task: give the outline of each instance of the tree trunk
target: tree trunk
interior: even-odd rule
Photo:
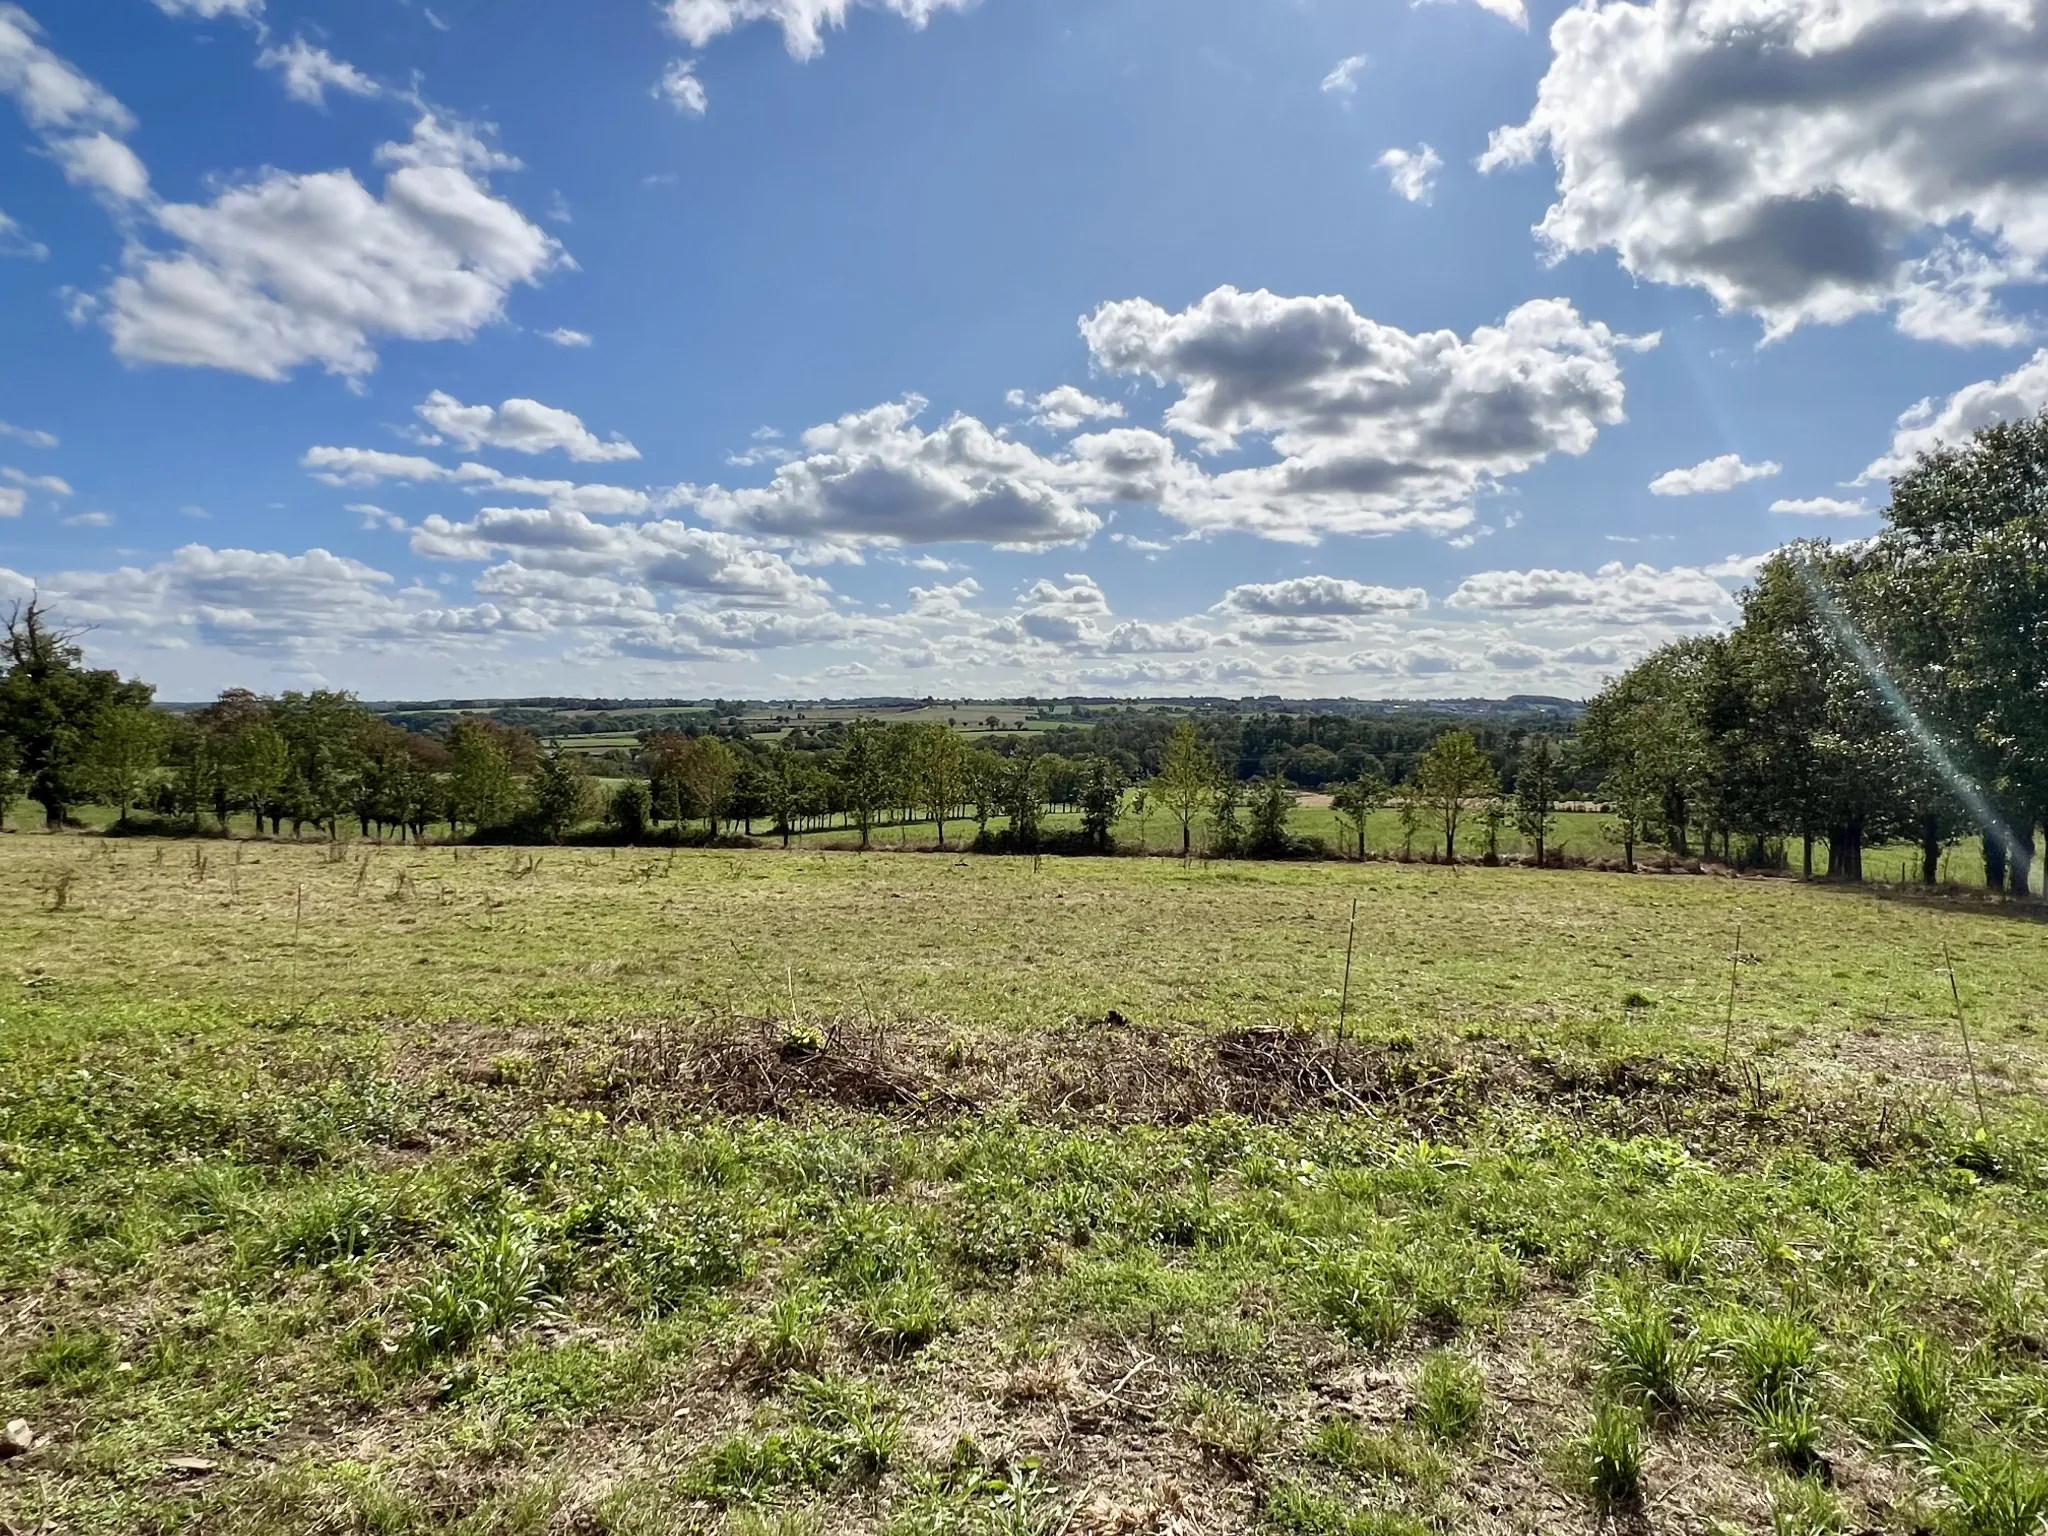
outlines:
[[[1923,816],[1921,832],[1922,884],[1932,887],[1938,882],[1941,845],[1938,818],[1932,815]]]
[[[946,844],[946,820],[944,816],[940,816],[936,821],[939,850],[944,851]]]
[[[1803,878],[1810,881],[1813,877],[1814,836],[1811,830],[1807,828],[1802,835]]]
[[[1986,831],[1982,839],[1986,889],[2001,892],[2005,887],[2007,858],[2005,845],[1995,832]]]
[[[1849,822],[1832,828],[1829,836],[1830,880],[1859,884],[1863,879],[1862,862],[1862,826],[1860,822]]]
[[[1624,832],[1624,852],[1625,872],[1635,872],[1635,836],[1633,828],[1626,828]]]
[[[2034,849],[2032,845],[2033,830],[2030,825],[2017,830],[2009,862],[2010,889],[2013,896],[2023,900],[2030,899],[2032,894],[2032,870],[2034,859]]]

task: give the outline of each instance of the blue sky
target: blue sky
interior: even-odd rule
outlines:
[[[321,683],[383,696],[1190,693],[1386,696],[1585,692],[1651,646],[1724,623],[1754,559],[1788,538],[1872,533],[1887,473],[1930,444],[2048,401],[2042,282],[2048,242],[2048,0],[1928,8],[1882,0],[1667,0],[1521,9],[1518,1],[1169,0],[436,0],[37,0],[0,9],[0,596],[38,587],[107,660],[180,697]]]

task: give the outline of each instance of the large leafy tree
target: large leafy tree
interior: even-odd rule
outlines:
[[[1443,733],[1431,744],[1418,764],[1412,790],[1429,810],[1443,834],[1447,862],[1455,862],[1457,833],[1472,801],[1485,799],[1498,791],[1498,779],[1491,762],[1479,748],[1469,730],[1454,730]]]
[[[42,806],[48,827],[62,827],[71,809],[94,793],[92,750],[101,731],[118,712],[148,709],[154,690],[139,681],[123,681],[115,671],[86,668],[78,632],[63,629],[34,597],[15,606],[7,619],[0,682],[0,736],[28,798]]]
[[[1214,755],[1202,741],[1193,720],[1181,720],[1168,739],[1158,773],[1149,785],[1153,798],[1171,814],[1182,830],[1184,858],[1191,853],[1193,821],[1211,802],[1219,775]]]
[[[2048,820],[2048,411],[2030,419],[1987,426],[1966,443],[1926,455],[1893,482],[1889,524],[1871,557],[1872,623],[1915,706],[1986,805],[1986,865],[1996,873],[2010,863],[2014,892],[2028,891],[2035,827]]]

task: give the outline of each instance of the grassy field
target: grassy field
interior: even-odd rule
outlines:
[[[0,837],[0,1416],[29,1447],[0,1461],[0,1531],[411,1532],[1291,1533],[1350,1536],[1595,1530],[2033,1533],[2048,1510],[2048,1121],[2040,1102],[2048,929],[2023,908],[1777,881],[1398,865],[1302,865],[341,846]],[[1343,1037],[1336,1031],[1352,902],[1359,924]],[[1949,954],[1972,1029],[1956,1028]]]

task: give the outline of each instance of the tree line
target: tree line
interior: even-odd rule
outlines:
[[[1860,880],[1867,847],[1910,840],[1931,883],[1947,847],[1980,836],[1990,884],[2028,891],[2036,828],[2048,822],[2048,412],[1929,455],[1896,481],[1883,532],[1857,544],[1796,543],[1762,563],[1729,633],[1670,643],[1610,683],[1575,724],[1554,710],[1454,727],[1444,719],[1104,709],[1083,725],[966,737],[945,722],[793,722],[775,738],[748,729],[736,704],[642,733],[618,764],[626,782],[602,793],[579,753],[477,712],[392,723],[343,692],[228,693],[201,710],[159,710],[149,685],[87,666],[79,641],[32,598],[9,616],[0,684],[0,814],[27,798],[58,828],[84,803],[221,829],[237,814],[272,833],[498,837],[560,840],[598,823],[617,838],[701,839],[848,829],[865,848],[879,826],[930,823],[940,847],[1110,853],[1119,820],[1164,818],[1185,851],[1227,856],[1282,857],[1318,851],[1289,830],[1302,786],[1328,791],[1348,852],[1366,855],[1366,822],[1383,809],[1398,817],[1404,845],[1454,859],[1476,831],[1489,858],[1512,828],[1545,860],[1560,803],[1591,794],[1605,804],[1627,867],[1645,843],[1749,867],[1813,871],[1822,844],[1831,878]]]
[[[2032,419],[1989,426],[1965,443],[1929,453],[1894,481],[1884,528],[1874,538],[1843,546],[1808,540],[1773,554],[1741,597],[1741,621],[1727,634],[1671,643],[1616,680],[1590,703],[1579,732],[1580,751],[1632,843],[1653,835],[1681,855],[1695,847],[1744,867],[1813,869],[1816,846],[1825,844],[1831,878],[1861,881],[1866,848],[1899,841],[1918,845],[1920,879],[1936,883],[1944,851],[1960,837],[1981,837],[1987,885],[2029,894],[2037,829],[2048,823],[2048,411]]]

